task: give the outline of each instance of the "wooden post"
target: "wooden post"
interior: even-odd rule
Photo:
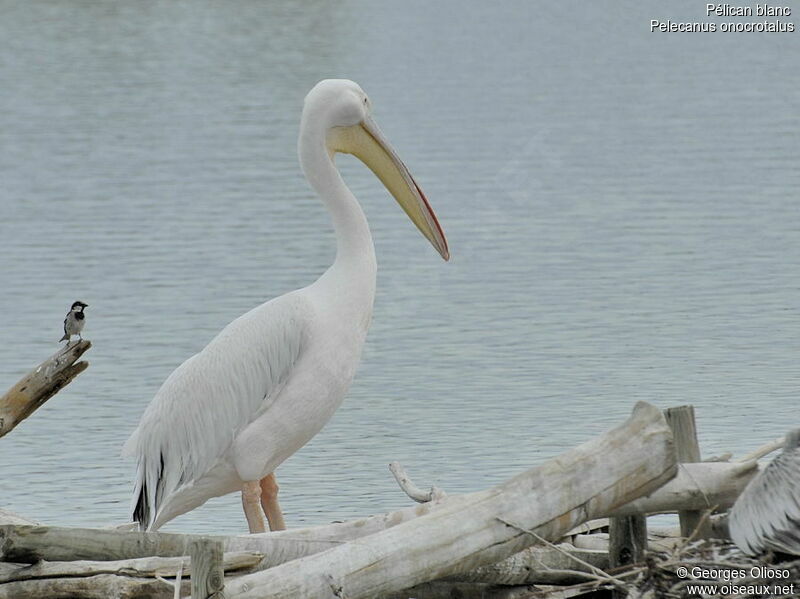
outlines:
[[[609,564],[612,569],[631,565],[643,562],[647,548],[647,526],[646,513],[624,516],[618,516],[609,518]],[[624,592],[614,588],[612,595],[615,599],[619,599],[626,596]]]
[[[642,515],[635,516],[617,517],[610,518],[609,535],[610,539],[609,552],[609,562],[611,568],[626,566],[642,562],[647,548],[647,531],[646,516]]]
[[[202,537],[192,541],[190,545],[191,569],[191,599],[224,599],[223,540],[208,537]]]
[[[639,514],[630,516],[610,517],[609,522],[609,565],[611,569],[628,566],[643,562],[647,548],[647,526],[646,515]],[[626,592],[616,588],[611,591],[611,598],[616,599],[623,599],[628,596]]]
[[[19,382],[0,397],[0,438],[8,433],[84,370],[88,367],[88,362],[75,362],[92,346],[89,341],[83,340],[76,343],[66,345],[23,377]]]
[[[613,517],[609,518],[609,565],[611,569],[628,566],[643,562],[647,548],[647,524],[646,515],[642,514]],[[611,599],[624,599],[628,596],[626,592],[616,588],[611,591]]]
[[[702,461],[696,430],[694,407],[690,405],[685,405],[669,408],[664,413],[667,422],[672,430],[677,459],[678,463],[694,463]],[[679,515],[681,535],[687,538],[695,534],[695,538],[710,538],[711,530],[709,521],[702,523],[703,511],[680,511]]]

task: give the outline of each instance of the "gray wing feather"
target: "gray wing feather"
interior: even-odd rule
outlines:
[[[58,341],[61,341],[69,339],[69,334],[67,330],[68,322],[69,317],[70,313],[68,313],[64,320],[63,325],[64,334],[60,340]]]
[[[791,554],[800,555],[800,429],[788,434],[786,443],[782,452],[758,475],[752,480],[738,498],[730,512],[729,525],[732,539],[741,550],[748,554],[755,555],[771,550]]]
[[[168,377],[146,410],[137,429],[126,444],[122,453],[138,457],[136,486],[134,492],[134,518],[145,529],[154,521],[164,498],[182,486],[198,480],[223,456],[240,431],[267,410],[286,382],[300,353],[310,308],[300,295],[289,294],[260,306],[232,322],[200,352],[187,360]]]

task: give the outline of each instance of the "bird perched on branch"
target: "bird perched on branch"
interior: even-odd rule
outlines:
[[[72,336],[77,335],[82,341],[81,332],[84,329],[85,319],[84,309],[89,305],[80,301],[75,301],[72,305],[64,320],[64,335],[59,341],[67,340],[68,345]]]

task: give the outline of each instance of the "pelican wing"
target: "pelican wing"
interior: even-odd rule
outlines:
[[[269,409],[290,376],[301,352],[311,308],[301,295],[292,293],[259,306],[230,323],[202,351],[188,359],[167,378],[144,413],[139,426],[126,443],[123,453],[138,458],[136,486],[134,492],[134,519],[147,529],[155,520],[163,500],[182,486],[196,482],[224,456],[238,434],[250,423]]]
[[[800,555],[800,429],[789,434],[783,451],[764,470],[751,481],[739,497],[730,512],[729,526],[732,539],[742,551],[754,555],[770,550],[791,554]]]

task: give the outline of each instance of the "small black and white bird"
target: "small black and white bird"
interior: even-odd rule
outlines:
[[[84,309],[89,305],[77,300],[72,305],[64,320],[64,335],[59,341],[67,340],[68,345],[72,335],[77,335],[82,341],[81,333],[85,323],[85,318]]]

